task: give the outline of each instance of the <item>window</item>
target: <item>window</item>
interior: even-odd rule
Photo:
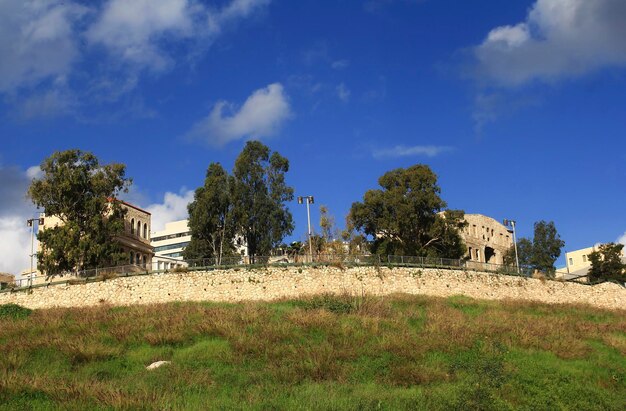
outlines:
[[[182,243],[178,243],[169,245],[159,246],[154,248],[154,252],[158,252],[175,249],[180,248],[184,248],[190,243],[188,242],[184,242]]]
[[[134,218],[132,219],[131,220],[131,234],[134,234],[135,233],[134,229],[135,231],[135,222]]]
[[[141,223],[138,219],[137,224],[137,228],[136,226],[137,231],[136,229],[137,236],[141,237]]]
[[[147,258],[144,254],[143,259],[143,266],[146,267],[147,263]]]
[[[147,223],[144,223],[143,233],[143,237],[147,239],[148,237],[148,232]]]
[[[569,258],[569,264],[570,266],[573,265],[573,258]]]
[[[471,247],[468,248],[468,253],[470,260],[473,258],[473,251]]]
[[[583,255],[582,258],[583,258],[583,262],[587,262],[587,255]]]
[[[134,260],[134,253],[132,252],[130,252],[130,264],[133,264]]]
[[[183,255],[183,253],[181,252],[178,252],[174,253],[165,254],[163,255],[171,258],[182,257]]]
[[[155,237],[151,240],[154,242],[155,242],[161,241],[169,239],[178,238],[191,235],[191,232],[187,232],[183,233],[171,234],[170,235]]]

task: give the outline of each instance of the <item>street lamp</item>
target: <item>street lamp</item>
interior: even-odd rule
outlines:
[[[40,226],[44,224],[44,218],[40,216],[39,218],[32,218],[27,220],[27,226],[31,228],[31,244],[30,263],[29,286],[32,286],[33,274],[33,260],[35,255],[34,252],[34,240],[35,222],[37,222]]]
[[[306,200],[307,210],[308,232],[309,244],[310,258],[312,263],[313,258],[312,247],[312,237],[310,217],[310,204],[314,204],[314,197],[312,196],[300,196],[296,199],[298,200],[298,204],[303,204]]]
[[[511,226],[512,228],[514,246],[517,270],[518,274],[520,274],[520,268],[519,263],[517,246],[515,229],[516,225],[516,220],[511,220],[505,219],[504,218],[503,223],[506,227]]]

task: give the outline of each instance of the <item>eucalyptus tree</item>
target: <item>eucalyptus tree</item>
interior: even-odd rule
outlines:
[[[466,251],[459,231],[465,226],[464,212],[460,210],[444,210],[447,204],[440,196],[441,191],[437,181],[437,176],[428,166],[418,164],[405,169],[401,168],[389,171],[379,178],[378,182],[382,189],[369,190],[364,194],[363,201],[353,203],[348,217],[354,227],[372,239],[372,252],[380,254],[398,254],[454,258],[460,258]]]
[[[49,275],[67,271],[88,269],[106,265],[114,265],[126,259],[120,244],[114,239],[124,231],[124,216],[126,211],[116,199],[120,193],[128,191],[131,180],[125,177],[125,165],[117,163],[101,165],[94,154],[74,149],[54,153],[40,164],[42,177],[33,179],[28,191],[28,195],[36,206],[44,210],[47,218],[53,216],[59,219],[60,223],[39,232],[38,237],[42,250],[37,253],[39,269]]]
[[[289,161],[278,153],[272,151],[259,141],[248,141],[236,160],[233,173],[233,191],[234,215],[238,232],[244,237],[247,247],[251,262],[255,262],[257,256],[269,254],[271,250],[281,243],[284,237],[292,233],[294,227],[293,218],[285,203],[293,199],[294,189],[286,184],[285,175],[289,169]]]
[[[186,259],[214,258],[218,266],[225,255],[231,255],[234,249],[233,244],[236,232],[235,228],[233,194],[233,180],[219,163],[211,163],[208,168],[203,186],[195,190],[194,199],[188,206],[189,218],[189,226],[191,233],[191,240],[183,252]]]

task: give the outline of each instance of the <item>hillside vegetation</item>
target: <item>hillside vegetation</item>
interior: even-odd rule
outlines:
[[[15,306],[0,306],[0,409],[311,409],[316,410],[409,409],[527,409],[626,410],[626,311],[611,312],[580,306],[556,306],[516,302],[485,302],[462,297],[443,299],[400,295],[386,298],[321,296],[308,299],[268,303],[224,304],[202,303],[181,303],[146,306],[37,310],[32,312]],[[172,362],[151,372],[144,368],[158,359]]]

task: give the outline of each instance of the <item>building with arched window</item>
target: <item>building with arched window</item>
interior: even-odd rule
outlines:
[[[135,265],[143,269],[151,269],[152,259],[154,255],[153,248],[150,243],[149,234],[151,218],[150,213],[132,204],[119,200],[113,200],[118,202],[126,211],[124,226],[124,232],[114,239],[122,246],[124,252],[129,256],[124,263],[128,264]],[[39,229],[42,231],[62,224],[62,220],[55,216],[47,216],[42,213],[43,223]],[[40,275],[37,271],[35,274]]]
[[[117,239],[125,249],[129,256],[128,260],[130,264],[149,269],[151,268],[152,260],[154,255],[153,248],[150,243],[149,234],[151,218],[151,214],[147,211],[127,202],[120,201],[121,205],[126,209],[125,226],[124,234]]]
[[[506,227],[495,219],[479,214],[465,214],[464,219],[468,225],[460,232],[467,248],[467,252],[466,256],[468,260],[480,263],[497,264],[503,264],[503,259],[505,254],[513,245],[512,232]]]

